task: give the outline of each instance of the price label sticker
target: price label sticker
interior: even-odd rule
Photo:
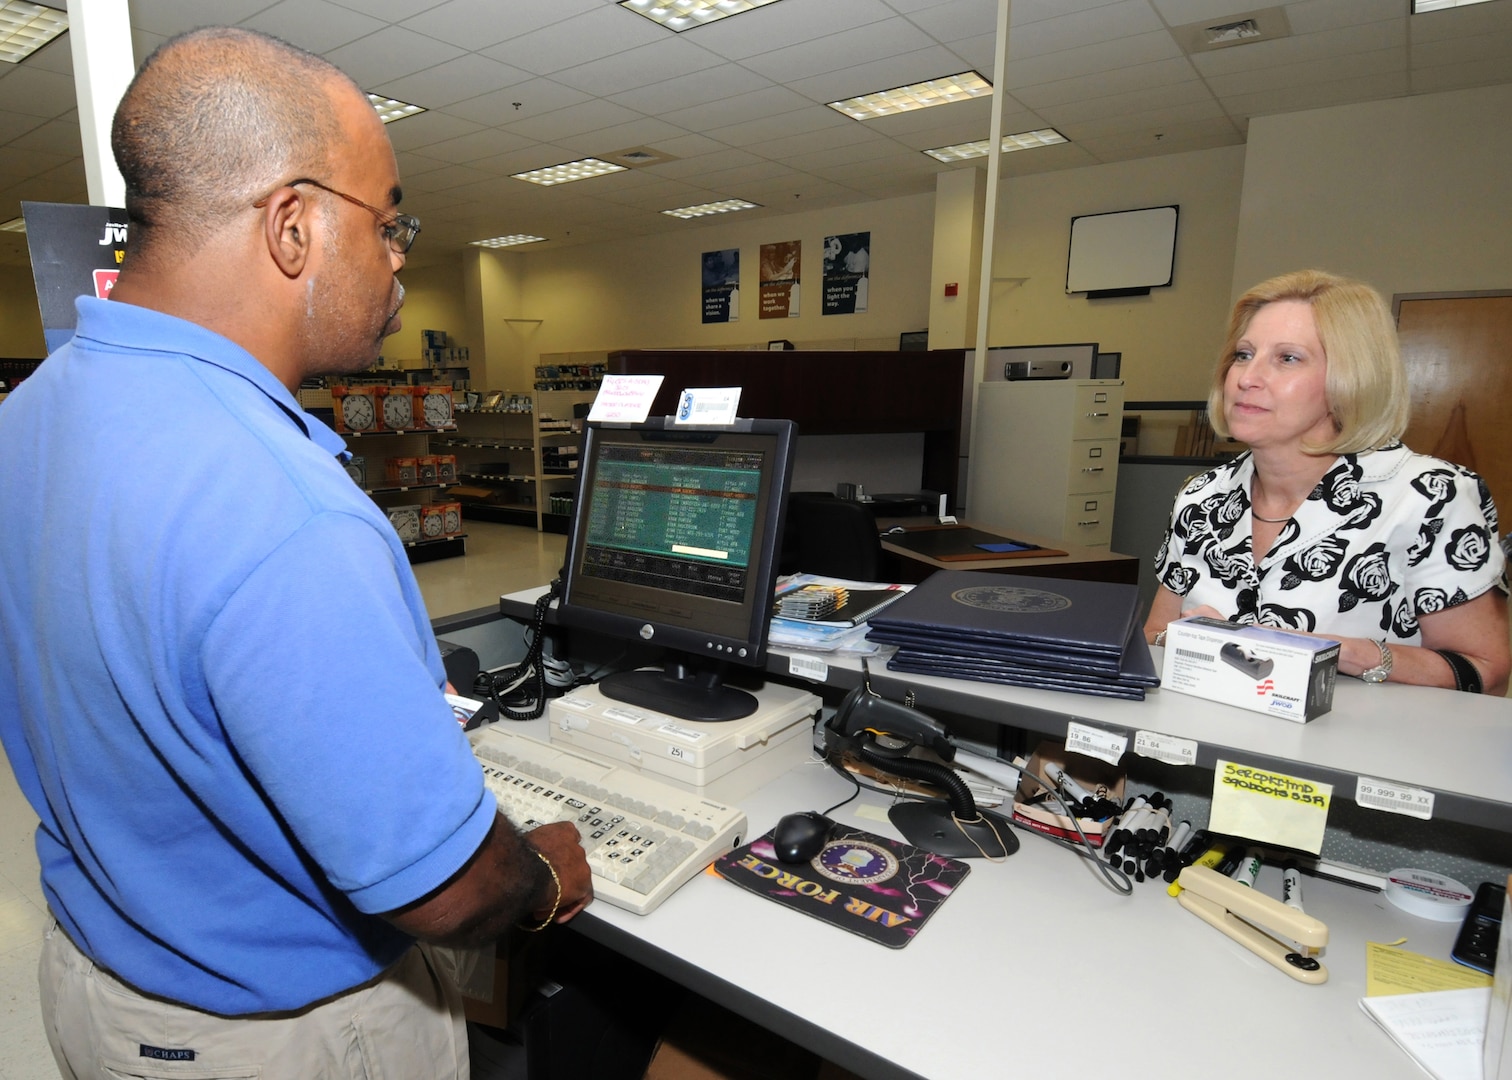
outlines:
[[[1141,730],[1135,733],[1134,749],[1137,754],[1169,764],[1183,766],[1192,766],[1196,764],[1198,746],[1197,741]]]
[[[1126,736],[1073,721],[1068,723],[1065,745],[1066,750],[1101,760],[1117,766],[1128,746],[1128,740]]]
[[[821,659],[814,657],[793,655],[789,657],[788,674],[798,676],[820,682],[826,681],[828,676],[828,664]]]
[[[1358,777],[1355,800],[1359,806],[1426,820],[1432,820],[1435,797],[1433,792],[1365,777]]]

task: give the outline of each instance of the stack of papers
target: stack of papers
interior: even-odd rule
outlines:
[[[886,666],[893,670],[1137,700],[1143,700],[1145,688],[1160,684],[1138,621],[1138,590],[1135,585],[970,571],[940,571],[871,620],[868,640],[899,647]]]
[[[799,574],[782,580],[775,591],[774,612],[769,631],[769,643],[812,651],[869,655],[877,652],[879,646],[866,640],[867,620],[913,588],[907,585],[860,582],[809,574]],[[810,618],[785,617],[784,599],[816,587],[837,590],[844,594],[845,601],[826,613]],[[786,605],[788,612],[795,611],[792,602]]]

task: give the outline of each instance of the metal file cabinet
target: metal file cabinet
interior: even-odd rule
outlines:
[[[1107,548],[1111,541],[1124,392],[1121,380],[1048,380],[987,381],[980,384],[972,427],[965,515],[975,525],[1000,530],[1018,530],[1059,537],[1067,543]]]

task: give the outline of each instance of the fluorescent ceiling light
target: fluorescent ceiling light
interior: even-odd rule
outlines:
[[[992,86],[975,70],[834,102],[826,103],[832,108],[858,120],[865,120],[992,94]]]
[[[728,199],[724,200],[660,211],[666,215],[686,219],[715,214],[758,208],[760,204],[756,204],[742,199]]]
[[[1003,153],[1069,142],[1066,138],[1053,128],[1048,128],[1002,136],[1001,149]],[[984,139],[972,142],[925,150],[925,154],[946,163],[987,156],[989,140]]]
[[[775,2],[775,0],[619,0],[619,5],[662,25],[675,32],[680,32]]]
[[[499,248],[545,241],[547,238],[526,234],[514,234],[469,242],[473,245],[488,248]]]
[[[24,217],[17,217],[0,224],[0,231],[7,231],[12,232],[25,233],[26,229]]]
[[[6,0],[0,7],[0,60],[17,64],[69,28],[66,12],[19,0]]]
[[[427,110],[423,107],[389,98],[383,95],[367,92],[367,98],[378,113],[381,120],[386,124]]]
[[[513,178],[545,186],[580,180],[600,175],[628,170],[622,166],[591,157],[522,173],[511,174]]]
[[[1416,14],[1465,6],[1486,2],[1488,0],[1413,0],[1412,9],[1413,14]]]

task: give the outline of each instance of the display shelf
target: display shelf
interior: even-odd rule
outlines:
[[[458,478],[463,484],[490,489],[492,496],[466,501],[463,514],[474,519],[536,525],[538,531],[565,532],[564,516],[549,512],[551,496],[575,484],[576,470],[560,467],[558,450],[575,446],[581,432],[571,429],[578,407],[591,403],[596,391],[535,390],[530,392],[492,391],[483,396],[505,401],[530,400],[530,411],[479,410],[457,413],[457,429],[444,443],[458,458]]]
[[[452,453],[442,436],[455,434],[454,426],[356,432],[339,431],[354,456],[363,458],[364,474],[358,485],[386,513],[402,504],[414,503],[424,507],[434,504],[438,495],[457,485],[455,481],[424,483],[396,483],[387,480],[387,457],[431,457],[443,449],[449,457]],[[410,563],[418,563],[465,554],[462,534],[455,533],[449,536],[403,542]]]

